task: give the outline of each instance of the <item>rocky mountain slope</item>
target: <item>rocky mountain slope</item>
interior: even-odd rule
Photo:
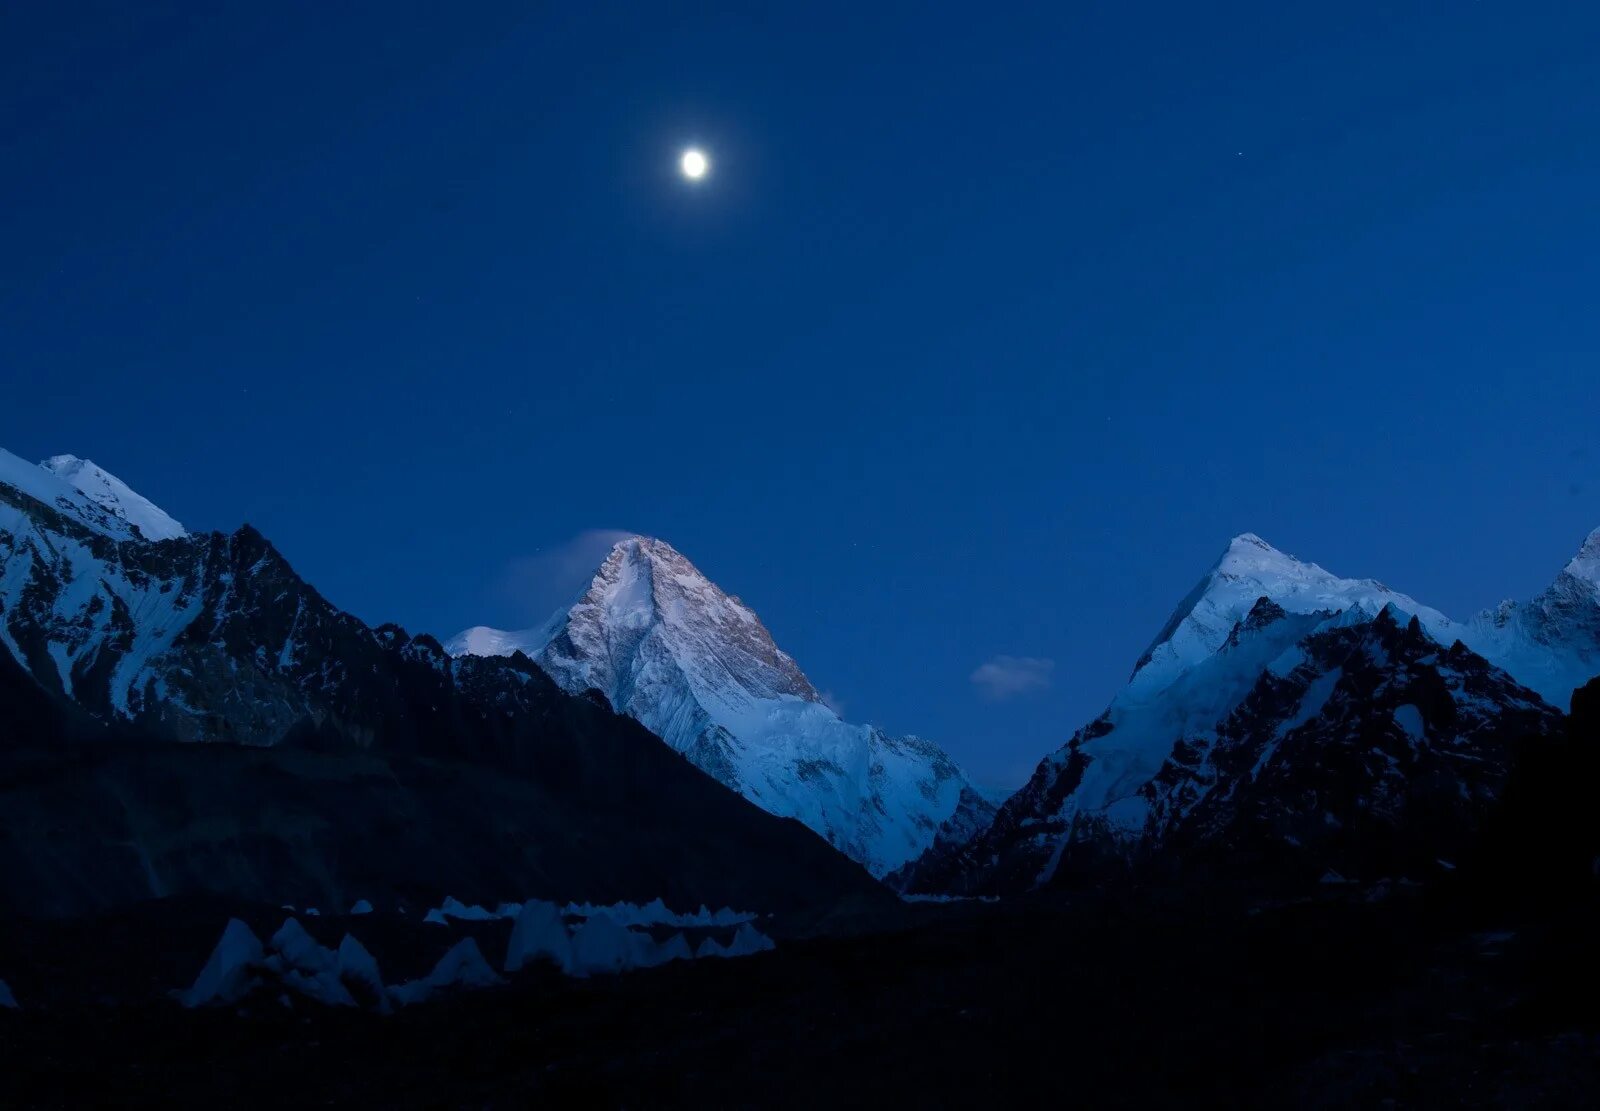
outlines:
[[[674,900],[685,905],[790,906],[878,893],[872,880],[798,824],[778,821],[722,787],[636,724],[592,699],[566,694],[526,658],[451,658],[436,641],[389,626],[373,629],[326,602],[256,530],[144,538],[160,521],[113,480],[75,486],[51,470],[0,453],[0,888],[0,905],[68,913],[154,895],[209,891],[253,899],[346,905],[357,897],[432,897]]]
[[[665,541],[635,536],[616,544],[577,603],[540,628],[518,633],[480,627],[464,631],[447,644],[453,655],[504,655],[520,651],[533,658],[570,692],[597,689],[620,711],[636,718],[703,769],[771,813],[800,820],[880,876],[924,851],[951,818],[964,831],[986,824],[993,810],[939,746],[917,737],[893,737],[876,728],[842,722],[747,606],[726,594]]]
[[[1480,623],[1459,623],[1372,580],[1344,580],[1247,535],[1237,538],[1176,611],[1106,712],[1042,762],[1028,784],[1002,807],[993,824],[963,845],[938,845],[895,878],[915,891],[1014,892],[1059,883],[1109,864],[1163,866],[1210,857],[1302,874],[1402,875],[1438,865],[1463,851],[1505,781],[1515,746],[1551,736],[1561,716],[1532,686],[1570,694],[1565,676],[1579,673],[1596,595],[1581,555],[1545,595],[1500,627],[1519,625],[1519,632],[1485,636]]]

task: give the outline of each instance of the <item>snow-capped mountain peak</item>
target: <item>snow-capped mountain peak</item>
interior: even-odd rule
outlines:
[[[1584,555],[1529,605],[1504,607],[1492,622],[1462,626],[1373,580],[1345,580],[1248,535],[1237,537],[1181,604],[1107,710],[1041,763],[1027,785],[1003,805],[993,823],[969,842],[940,844],[899,876],[910,890],[985,892],[1026,889],[1110,859],[1148,860],[1163,852],[1214,852],[1231,861],[1252,853],[1300,856],[1307,867],[1343,857],[1339,831],[1378,821],[1408,822],[1409,798],[1437,789],[1425,812],[1449,819],[1415,836],[1449,833],[1420,862],[1467,842],[1482,805],[1503,783],[1514,738],[1557,730],[1560,716],[1540,696],[1564,702],[1576,677],[1600,672],[1600,603],[1584,579]]]
[[[22,526],[26,510],[22,508],[34,502],[64,516],[95,533],[118,541],[138,538],[138,534],[127,519],[112,512],[48,469],[33,464],[0,448],[0,504],[0,528],[13,532]],[[12,497],[7,491],[14,491],[21,497]]]
[[[57,455],[42,461],[39,466],[70,484],[109,513],[135,527],[144,539],[165,540],[184,536],[188,533],[180,523],[118,478],[92,462],[72,455]]]
[[[1600,527],[1589,534],[1576,556],[1568,563],[1564,570],[1564,574],[1589,584],[1600,592]]]
[[[745,699],[794,698],[820,703],[817,693],[792,659],[780,650],[755,613],[736,598],[725,593],[666,541],[640,536],[617,542],[564,623],[551,625],[548,660],[558,679],[571,686],[586,685],[609,691],[622,681],[649,637],[667,653],[702,702],[725,702],[720,717],[744,708]]]
[[[451,638],[446,649],[456,655],[526,652],[570,692],[598,688],[618,711],[633,716],[707,772],[774,814],[797,818],[875,873],[884,874],[921,852],[961,807],[993,813],[941,748],[917,737],[891,737],[874,727],[843,722],[824,702],[794,660],[782,651],[753,610],[712,582],[673,546],[659,539],[635,535],[615,544],[578,601],[540,628],[510,633],[478,626]]]
[[[1148,697],[1166,688],[1174,679],[1221,648],[1238,622],[1245,619],[1260,598],[1266,597],[1288,612],[1302,614],[1348,611],[1358,606],[1370,615],[1391,604],[1406,614],[1418,616],[1426,627],[1442,634],[1451,624],[1444,615],[1372,579],[1348,580],[1280,551],[1253,533],[1244,533],[1233,539],[1215,564],[1181,603],[1136,665],[1125,696]]]
[[[1459,636],[1467,645],[1505,669],[1557,707],[1566,708],[1575,689],[1600,672],[1600,528],[1589,534],[1577,553],[1544,591],[1527,602],[1507,601],[1459,627]]]

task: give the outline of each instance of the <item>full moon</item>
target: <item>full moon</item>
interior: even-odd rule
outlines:
[[[692,181],[697,181],[705,177],[709,170],[710,166],[709,160],[703,151],[691,147],[683,152],[680,159],[680,170],[684,177]]]

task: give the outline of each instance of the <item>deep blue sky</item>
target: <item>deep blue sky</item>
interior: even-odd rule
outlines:
[[[0,22],[0,445],[32,457],[66,451],[95,458],[193,527],[259,526],[330,599],[367,619],[447,634],[468,623],[529,624],[547,557],[586,529],[627,529],[663,535],[760,612],[783,646],[856,717],[939,738],[984,781],[1015,782],[1108,699],[1168,612],[1234,533],[1250,530],[1343,574],[1372,574],[1456,614],[1539,589],[1600,520],[1600,8],[1501,4],[1118,4],[728,5],[250,5],[6,5]],[[967,675],[997,653],[1054,659],[1054,686],[1001,704],[982,700]],[[715,177],[697,189],[673,177],[675,153],[692,140],[710,150]]]

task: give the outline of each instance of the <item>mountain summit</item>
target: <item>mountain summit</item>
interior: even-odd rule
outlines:
[[[1040,763],[1029,783],[1004,804],[989,827],[963,845],[943,840],[895,878],[910,891],[1015,892],[1057,883],[1114,859],[1126,863],[1208,855],[1297,868],[1310,875],[1386,867],[1410,875],[1429,863],[1397,852],[1408,839],[1445,859],[1466,843],[1505,781],[1515,738],[1552,736],[1575,686],[1600,670],[1600,543],[1597,532],[1541,595],[1459,623],[1371,579],[1345,579],[1279,551],[1252,533],[1237,537],[1177,608],[1104,713]]]
[[[1526,603],[1510,601],[1478,615],[1456,631],[1458,636],[1469,646],[1506,669],[1557,707],[1567,708],[1575,690],[1600,672],[1600,528],[1590,533],[1572,560],[1568,562],[1549,587]]]
[[[92,462],[72,455],[57,455],[40,462],[41,467],[65,480],[107,511],[137,528],[144,539],[153,540],[171,539],[187,535],[185,528],[164,511],[128,486],[123,481]]]
[[[1258,599],[1266,596],[1290,613],[1337,612],[1359,607],[1370,616],[1391,604],[1409,616],[1417,616],[1428,630],[1440,633],[1452,624],[1446,616],[1372,579],[1346,579],[1280,551],[1253,533],[1235,536],[1216,563],[1182,602],[1136,665],[1126,695],[1135,696],[1153,694],[1169,685],[1178,675],[1221,648],[1236,624],[1249,613]]]
[[[148,505],[91,464],[38,467],[0,450],[0,763],[21,773],[0,777],[0,904],[45,916],[99,910],[157,897],[205,892],[264,904],[350,905],[357,897],[394,903],[457,894],[480,902],[526,897],[602,902],[620,899],[777,910],[850,898],[883,899],[879,886],[808,830],[768,814],[692,766],[637,722],[563,690],[525,657],[449,657],[437,640],[389,625],[374,628],[329,603],[254,529],[147,539],[164,527]]]
[[[892,737],[873,727],[844,722],[828,707],[792,658],[781,650],[751,608],[721,590],[670,544],[658,539],[634,536],[615,544],[578,602],[539,628],[509,633],[477,626],[447,643],[451,654],[530,655],[568,691],[599,689],[619,711],[638,719],[697,765],[773,814],[797,818],[877,875],[890,871],[927,848],[946,821],[980,822],[993,812],[945,752],[916,737]]]

